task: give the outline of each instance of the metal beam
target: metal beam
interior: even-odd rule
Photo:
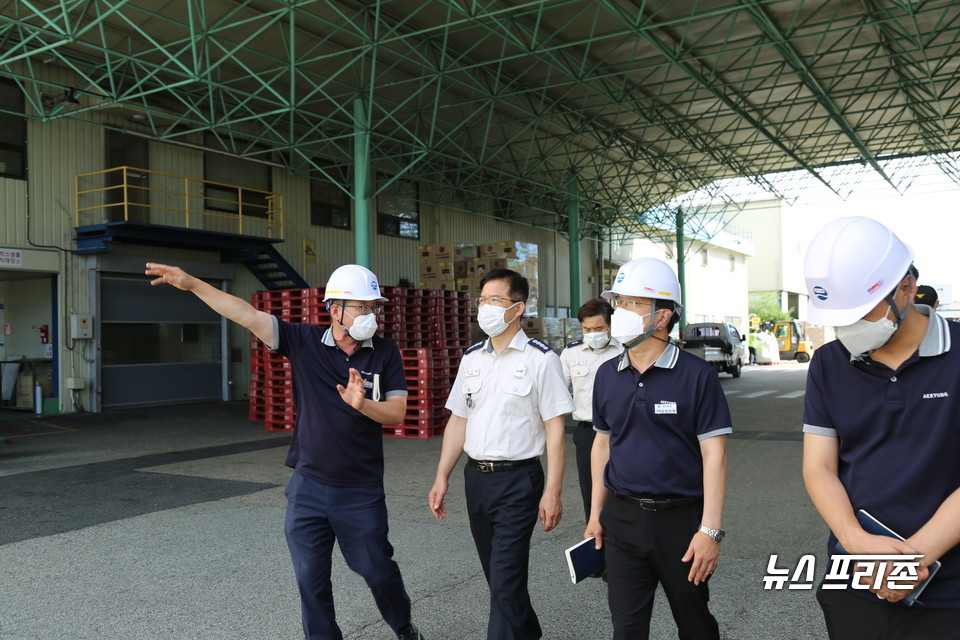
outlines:
[[[353,196],[355,225],[355,263],[370,268],[371,264],[371,254],[370,250],[372,226],[371,216],[370,175],[369,149],[370,145],[370,133],[364,98],[357,97],[353,103],[355,122],[354,153],[354,192]]]
[[[842,111],[824,89],[810,69],[791,46],[778,27],[774,24],[761,6],[754,0],[739,0],[741,5],[745,7],[747,13],[801,80],[804,86],[813,94],[824,109],[869,165],[889,184],[898,192],[898,187],[876,160],[873,154],[848,121]]]
[[[580,285],[581,273],[580,238],[580,207],[577,176],[572,172],[568,181],[567,196],[569,259],[570,293],[570,308],[572,313],[581,306],[581,289]]]

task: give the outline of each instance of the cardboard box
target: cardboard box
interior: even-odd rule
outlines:
[[[454,289],[460,292],[465,292],[469,294],[471,298],[476,297],[473,281],[468,278],[459,278],[455,280],[455,284]]]
[[[459,244],[454,247],[453,254],[454,260],[463,260],[468,261],[473,259],[479,257],[478,245],[469,244]]]
[[[427,274],[420,273],[419,288],[429,289],[452,290],[456,287],[456,282],[451,269],[445,269],[444,271]]]
[[[508,259],[517,257],[517,249],[515,241],[509,241],[505,242],[497,242],[478,245],[479,257],[484,258],[501,258]]]
[[[454,263],[450,261],[437,261],[430,259],[425,259],[421,258],[419,266],[420,280],[437,276],[446,276],[450,279],[454,279]]]
[[[546,336],[546,330],[543,318],[533,317],[525,317],[521,319],[521,328],[529,338],[542,338]]]
[[[462,259],[455,259],[453,263],[454,267],[454,274],[456,278],[464,278],[468,277],[469,269],[469,261]]]
[[[29,375],[20,375],[17,377],[16,398],[16,408],[21,409],[34,409],[34,376]]]
[[[481,283],[482,279],[482,275],[476,276],[470,275],[466,280],[469,287],[470,297],[473,298],[479,297],[482,288]]]
[[[438,244],[427,244],[419,246],[419,255],[421,259],[444,260],[452,260],[454,256],[454,245],[451,243],[442,243]]]
[[[468,270],[469,276],[478,278],[482,277],[485,273],[494,269],[503,269],[510,268],[506,259],[496,258],[476,258],[471,261]]]

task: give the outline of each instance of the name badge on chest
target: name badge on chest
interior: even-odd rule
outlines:
[[[677,414],[677,407],[676,402],[668,401],[662,401],[654,405],[655,410],[655,414]]]

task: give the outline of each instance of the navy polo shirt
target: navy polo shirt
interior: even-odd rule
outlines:
[[[924,305],[915,308],[930,319],[928,330],[917,352],[895,371],[867,357],[850,362],[850,354],[837,339],[817,350],[808,370],[803,432],[840,439],[838,474],[854,509],[864,509],[903,537],[910,537],[931,518],[946,498],[960,487],[960,349],[950,347],[960,339],[960,324],[948,322]],[[928,607],[960,608],[960,547],[955,547],[941,558],[943,565],[919,599]],[[832,552],[836,539],[831,533],[827,547]],[[853,590],[856,594],[874,597],[871,593]]]
[[[361,349],[349,356],[336,346],[330,329],[314,325],[290,323],[275,319],[276,350],[291,361],[296,420],[292,441],[285,463],[307,477],[332,486],[379,486],[383,484],[384,461],[381,425],[344,402],[335,387],[339,384],[347,386],[350,368],[358,369],[365,383],[368,399],[374,399],[375,386],[379,385],[380,400],[395,395],[408,395],[400,351],[394,343],[378,337],[362,342]]]
[[[602,364],[597,372],[594,389],[593,422],[595,431],[610,435],[610,457],[604,473],[605,486],[616,494],[639,496],[675,497],[703,497],[703,466],[699,441],[712,437],[732,433],[732,419],[716,371],[704,361],[669,344],[655,363],[642,374],[630,364],[627,352]]]

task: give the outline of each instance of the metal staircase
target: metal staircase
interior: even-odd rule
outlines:
[[[81,254],[109,252],[116,241],[134,244],[182,248],[220,252],[221,261],[244,264],[267,290],[309,287],[308,283],[281,254],[274,245],[283,241],[279,239],[142,223],[122,221],[76,227],[76,253]]]

